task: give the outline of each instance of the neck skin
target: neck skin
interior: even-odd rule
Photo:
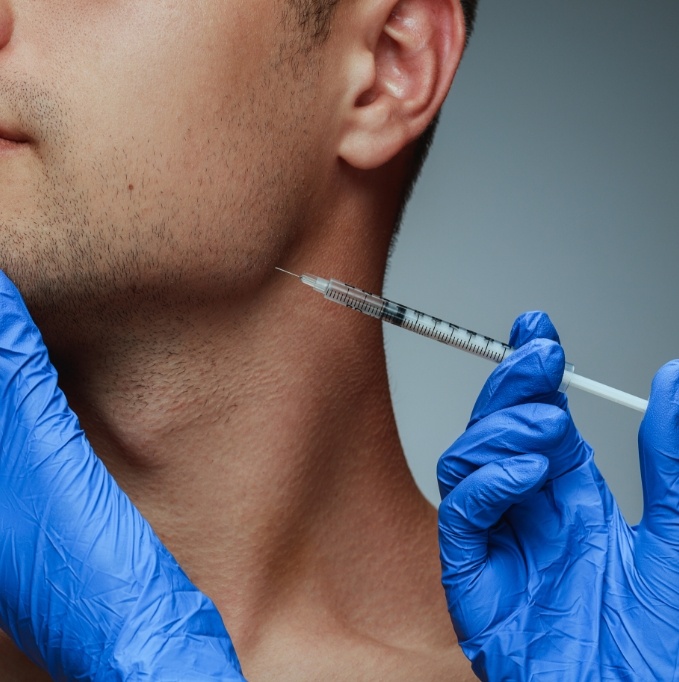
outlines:
[[[454,642],[440,581],[435,511],[417,490],[405,461],[392,414],[380,323],[324,300],[320,295],[271,267],[252,296],[173,312],[174,325],[164,314],[141,314],[138,328],[78,355],[78,361],[59,365],[62,386],[99,456],[191,578],[218,605],[248,676],[254,675],[276,656],[276,638],[284,631],[287,642],[301,640],[308,651],[310,633],[329,633],[333,637],[419,652],[425,657],[442,651],[448,666]],[[313,274],[344,279],[377,292],[381,286],[382,265],[366,267],[358,255],[350,267],[322,253],[340,253],[343,246],[326,244],[278,263],[282,266],[308,268]]]

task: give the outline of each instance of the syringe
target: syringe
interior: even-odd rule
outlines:
[[[402,305],[334,279],[329,280],[309,274],[299,275],[277,267],[277,270],[296,277],[316,291],[323,294],[325,298],[381,320],[498,363],[516,350],[507,344]],[[567,362],[559,391],[564,392],[571,386],[575,387],[608,400],[642,412],[646,412],[648,401],[576,374],[573,365]]]

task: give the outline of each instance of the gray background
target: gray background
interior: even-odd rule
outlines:
[[[434,147],[406,216],[387,279],[386,296],[504,341],[515,316],[526,309],[546,309],[558,328],[567,357],[581,374],[647,398],[652,375],[663,363],[679,355],[678,285],[679,219],[679,38],[679,2],[664,0],[481,0],[476,30],[446,104]],[[438,457],[464,429],[476,395],[493,367],[490,363],[385,324],[386,344],[394,400],[401,437],[418,484],[431,501],[439,503],[434,470]],[[596,459],[630,523],[638,522],[642,506],[636,439],[641,414],[573,390],[569,397],[576,424],[596,450]]]

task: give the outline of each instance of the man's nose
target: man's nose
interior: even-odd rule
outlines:
[[[8,44],[10,42],[13,31],[14,21],[14,13],[12,8],[12,4],[10,0],[0,0],[0,50],[4,49]]]

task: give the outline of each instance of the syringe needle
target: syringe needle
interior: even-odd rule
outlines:
[[[299,279],[301,279],[300,275],[298,275],[289,271],[283,269],[277,266],[275,266],[275,269],[284,273],[295,277]]]

